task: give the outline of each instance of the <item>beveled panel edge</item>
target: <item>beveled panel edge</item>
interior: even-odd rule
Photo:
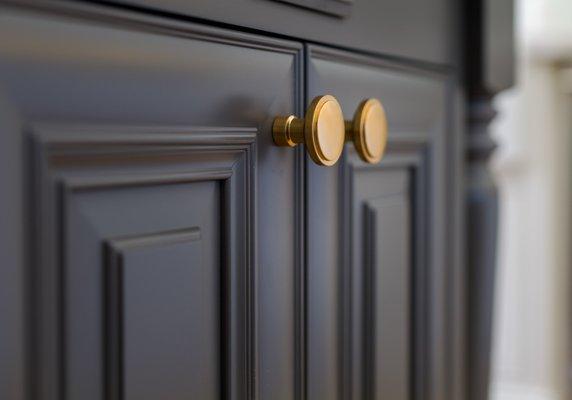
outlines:
[[[256,333],[257,303],[257,275],[256,210],[256,142],[252,142],[232,166],[232,177],[222,181],[222,192],[221,196],[223,204],[221,221],[223,225],[222,234],[223,256],[221,260],[224,267],[221,279],[229,283],[229,295],[223,303],[221,313],[226,316],[226,330],[231,333],[223,341],[227,351],[225,363],[227,368],[223,373],[224,386],[223,397],[239,400],[257,399],[257,387],[258,353]],[[242,196],[243,208],[237,208],[234,201]],[[236,314],[232,312],[233,305],[238,306]],[[242,175],[242,182],[237,178]]]
[[[105,374],[104,392],[108,400],[121,400],[123,388],[122,367],[122,334],[122,306],[123,290],[122,286],[124,254],[129,249],[150,247],[181,243],[186,243],[200,240],[201,235],[199,226],[190,228],[170,231],[155,232],[149,234],[133,235],[123,237],[111,238],[103,240],[104,253],[103,262],[103,271],[105,278],[103,284],[105,302],[104,313],[104,329],[106,333],[104,349],[104,364],[106,369]]]
[[[367,284],[364,291],[365,304],[364,311],[364,347],[363,354],[365,358],[364,363],[364,369],[365,373],[364,382],[364,391],[366,398],[373,399],[374,394],[375,364],[374,341],[374,326],[375,319],[374,298],[375,288],[373,276],[375,265],[375,261],[377,252],[375,247],[377,230],[377,220],[376,222],[377,209],[366,201],[363,206],[365,215],[364,228],[364,252],[365,256],[364,269],[364,280]]]
[[[201,231],[199,227],[185,228],[187,229],[172,230],[121,237],[111,238],[106,240],[107,245],[116,253],[121,253],[128,249],[172,244],[196,241],[201,239]]]
[[[365,291],[365,313],[366,317],[364,321],[364,352],[366,369],[365,385],[365,397],[369,399],[375,399],[376,392],[375,388],[376,370],[375,337],[376,309],[375,298],[378,290],[375,285],[375,274],[378,267],[376,259],[378,253],[375,245],[379,228],[377,218],[381,208],[390,207],[400,204],[395,200],[411,200],[410,185],[406,185],[403,191],[371,198],[364,200],[363,207],[365,220],[364,225],[365,236],[364,245],[365,260],[364,264],[364,279],[367,284]],[[416,332],[410,328],[408,342],[409,350],[407,355],[410,359],[408,382],[409,398],[414,391],[414,384],[413,380],[415,364],[415,354],[411,351]],[[413,287],[414,269],[415,265],[412,261],[409,266],[410,280],[409,284]],[[417,318],[413,313],[413,300],[408,308],[412,318]],[[384,204],[389,200],[393,200],[390,204]],[[409,243],[411,250],[413,246]],[[410,294],[415,295],[412,290]],[[414,326],[413,322],[410,327]]]
[[[66,186],[73,191],[97,190],[110,188],[144,186],[174,184],[216,180],[225,180],[231,177],[233,173],[232,169],[212,169],[208,170],[196,171],[185,173],[157,174],[149,174],[140,177],[133,175],[115,175],[104,177],[96,177],[66,178]]]
[[[61,123],[53,123],[37,122],[30,125],[30,129],[35,135],[38,142],[47,147],[50,152],[61,152],[78,148],[85,153],[89,150],[88,146],[124,146],[133,144],[139,147],[148,146],[180,146],[184,145],[197,146],[201,145],[216,146],[250,144],[254,142],[258,132],[257,128],[225,127],[162,126],[147,126]]]

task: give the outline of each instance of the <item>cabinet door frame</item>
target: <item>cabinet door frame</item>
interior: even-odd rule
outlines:
[[[36,336],[42,372],[39,383],[65,395],[65,387],[53,387],[66,379],[66,290],[66,205],[76,193],[80,193],[148,187],[154,188],[198,182],[217,182],[220,186],[222,209],[221,281],[220,332],[222,391],[227,398],[249,399],[254,388],[255,355],[255,320],[254,219],[254,197],[256,188],[255,129],[245,128],[142,127],[35,124],[31,129],[33,176],[35,181],[31,190],[33,216],[32,247],[33,303],[40,318],[30,327]],[[105,366],[106,392],[110,399],[121,399],[116,390],[122,379],[116,363],[119,339],[116,334],[105,335],[106,362]],[[113,266],[113,257],[103,257],[107,249],[118,249],[125,239],[102,238],[101,253],[104,270]],[[116,331],[115,312],[104,311],[105,325]],[[160,232],[153,234],[153,242],[169,239],[173,233]],[[148,233],[143,232],[129,241],[150,242]],[[104,283],[102,295],[114,297],[108,285]],[[182,168],[180,160],[186,160]]]

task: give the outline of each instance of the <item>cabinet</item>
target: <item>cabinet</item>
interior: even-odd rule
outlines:
[[[294,13],[323,27],[339,24],[329,42],[304,28],[297,36],[283,24],[255,23],[243,14],[218,15],[227,3],[219,0],[207,10],[205,2],[137,2],[100,5],[57,1],[1,3],[0,8],[0,123],[4,198],[2,240],[9,305],[1,318],[11,326],[4,354],[10,361],[8,399],[84,400],[209,399],[459,399],[463,383],[463,321],[461,277],[461,116],[460,86],[451,35],[456,10],[440,0],[431,11],[447,24],[419,25],[429,46],[421,47],[406,37],[398,42],[363,40],[368,31],[382,33],[370,19],[359,32],[360,15],[383,6],[356,0],[357,15],[338,18],[273,2],[259,4],[274,20]],[[390,127],[387,153],[379,164],[365,164],[348,143],[338,164],[328,168],[314,164],[302,146],[283,148],[273,144],[271,129],[275,115],[301,115],[314,97],[325,93],[336,96],[348,120],[362,99],[375,96],[385,105]],[[390,1],[404,21],[416,21],[419,16]],[[396,24],[386,26],[393,33],[403,32]]]

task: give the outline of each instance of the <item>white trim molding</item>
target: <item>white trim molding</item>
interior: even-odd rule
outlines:
[[[530,386],[519,384],[509,383],[505,383],[493,385],[491,388],[491,400],[558,400],[562,398],[555,393],[542,387]]]

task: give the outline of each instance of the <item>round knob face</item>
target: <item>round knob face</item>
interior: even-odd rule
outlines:
[[[369,163],[376,163],[380,161],[384,153],[387,141],[387,121],[384,109],[380,102],[375,99],[368,99],[361,103],[356,112],[353,123],[354,139],[357,151],[363,160]]]
[[[331,166],[337,162],[344,148],[345,134],[345,128],[342,110],[339,104],[335,98],[328,95],[315,98],[308,109],[308,113],[306,117],[306,125],[304,130],[306,138],[306,143],[308,151],[312,159],[317,163],[321,165]]]

